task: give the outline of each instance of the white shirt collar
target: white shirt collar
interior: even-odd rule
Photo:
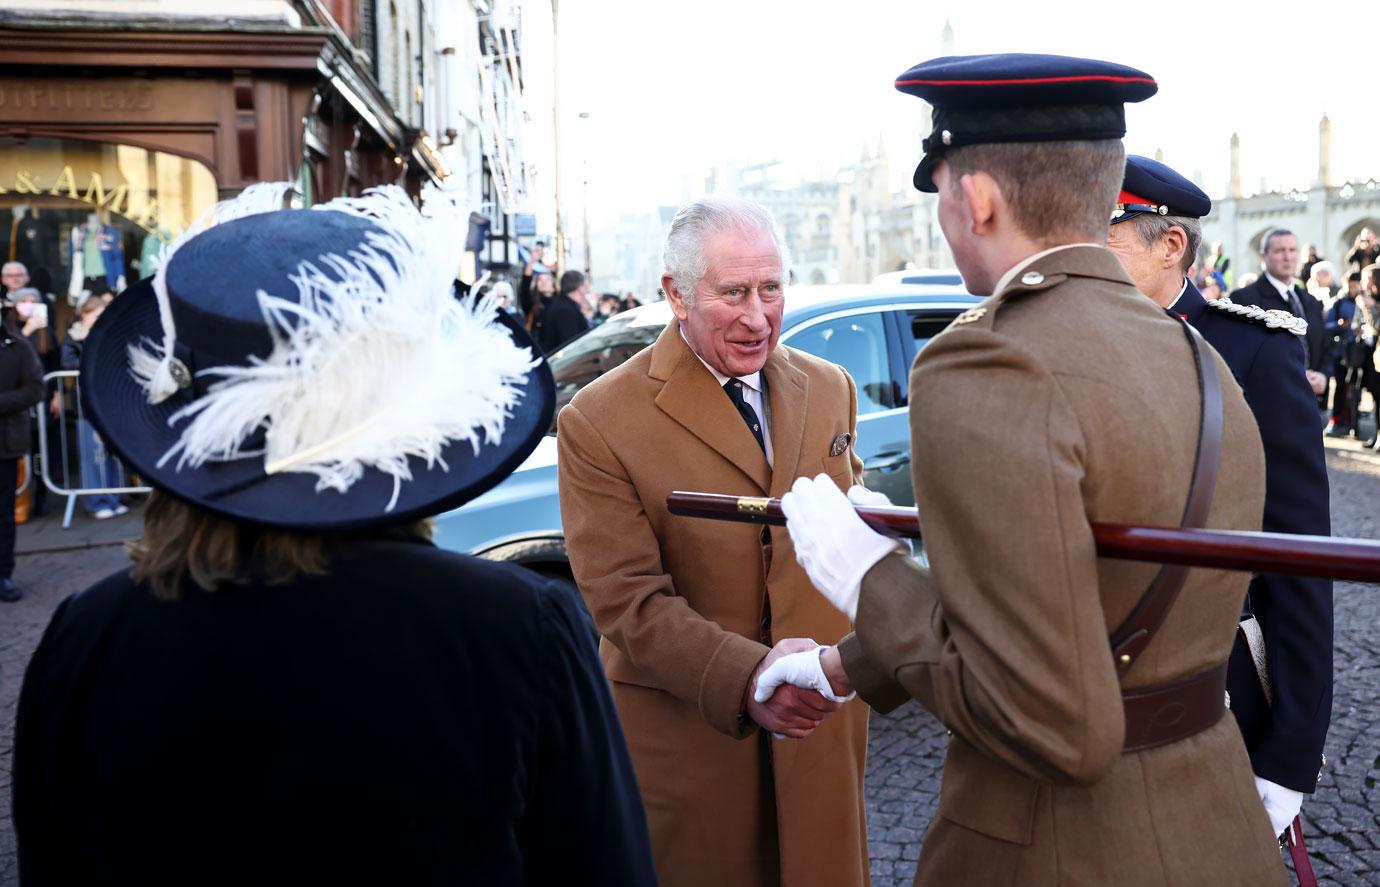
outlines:
[[[1174,311],[1186,292],[1187,287],[1189,282],[1187,277],[1185,277],[1179,294],[1175,301],[1169,306],[1167,310]]]
[[[751,374],[739,377],[731,377],[723,374],[709,364],[695,351],[686,338],[683,328],[678,326],[678,331],[692,353],[713,376],[722,388],[731,378],[737,378],[747,387],[757,392],[761,391],[761,370]]]
[[[1266,271],[1265,276],[1270,283],[1282,295],[1286,302],[1290,302],[1289,296],[1293,291],[1293,287],[1292,283],[1285,283],[1280,281]]]
[[[1070,248],[1088,246],[1100,246],[1099,244],[1087,243],[1074,243],[1072,244],[1062,244],[1038,252],[1016,263],[1002,275],[994,289],[992,294],[1000,293],[1010,282],[1014,277],[1035,261],[1056,252]]]

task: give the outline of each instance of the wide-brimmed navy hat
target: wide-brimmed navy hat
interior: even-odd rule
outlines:
[[[1155,94],[1158,84],[1146,73],[1130,67],[1097,60],[1052,55],[1012,54],[942,57],[920,63],[897,77],[896,89],[931,103],[933,130],[922,144],[924,155],[913,176],[914,187],[923,192],[934,192],[933,169],[948,150],[967,145],[999,143],[1120,139],[1126,134],[1124,103],[1141,101]]]
[[[1114,224],[1144,213],[1201,219],[1211,211],[1211,200],[1201,188],[1168,166],[1151,158],[1138,155],[1128,155],[1122,188],[1110,220]]]
[[[171,244],[159,271],[120,294],[95,324],[82,351],[81,382],[85,412],[110,447],[151,485],[200,508],[237,519],[300,530],[346,530],[410,521],[458,506],[497,484],[530,454],[550,426],[555,401],[552,375],[525,332],[487,298],[474,303],[453,295],[457,229],[446,211],[422,215],[402,190],[392,187],[311,209],[280,209],[282,190],[258,185]]]

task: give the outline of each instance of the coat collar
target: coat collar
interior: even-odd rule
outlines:
[[[799,462],[808,401],[808,378],[800,369],[791,364],[789,349],[780,345],[772,351],[763,369],[771,424],[774,465],[769,467],[762,451],[730,401],[681,336],[678,321],[672,319],[653,345],[648,375],[665,383],[655,400],[660,409],[717,452],[721,454],[766,493],[779,496],[791,485]]]
[[[771,470],[761,449],[728,397],[681,336],[678,321],[672,319],[653,345],[649,376],[665,382],[655,399],[656,406],[734,465],[764,493],[771,487]],[[773,444],[776,445],[776,424],[773,420]],[[768,376],[769,398],[773,380]]]
[[[1089,244],[1079,244],[1037,255],[1019,270],[994,296],[999,301],[1016,294],[1041,290],[1051,287],[1071,277],[1086,277],[1100,279],[1135,287],[1115,255],[1105,247]]]
[[[1185,287],[1180,296],[1168,310],[1182,317],[1191,325],[1197,328],[1202,315],[1207,309],[1207,302],[1191,280],[1185,279]]]

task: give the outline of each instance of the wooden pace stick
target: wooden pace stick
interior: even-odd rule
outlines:
[[[1091,525],[1099,557],[1265,573],[1302,575],[1380,584],[1380,542],[1369,540],[1258,532],[1174,528],[1095,523]],[[667,495],[668,510],[675,515],[782,526],[786,523],[779,499],[677,491]],[[861,519],[879,533],[900,538],[922,538],[919,516],[916,508],[854,506]]]

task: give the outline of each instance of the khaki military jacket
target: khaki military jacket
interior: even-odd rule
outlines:
[[[930,568],[891,555],[866,574],[853,635],[841,645],[846,669],[869,704],[884,711],[915,697],[951,730],[938,811],[924,840],[917,885],[1262,885],[1283,883],[1283,869],[1240,736],[1231,716],[1186,741],[1125,755],[1121,690],[1160,684],[1207,670],[1228,658],[1249,575],[1194,569],[1159,634],[1120,681],[1107,640],[1151,583],[1156,566],[1096,557],[1090,521],[1178,526],[1187,500],[1201,411],[1192,351],[1178,323],[1136,290],[1113,254],[1100,246],[1075,246],[1039,256],[983,304],[931,341],[912,369],[910,391],[914,483]],[[1228,369],[1213,351],[1223,388],[1224,424],[1220,466],[1208,526],[1225,529],[1259,529],[1265,474],[1258,429]]]
[[[764,365],[774,462],[773,467],[716,379],[690,350],[673,321],[653,345],[582,390],[559,415],[559,500],[574,576],[603,637],[600,650],[630,749],[649,821],[658,873],[662,887],[844,887],[869,883],[863,789],[868,707],[854,699],[805,740],[771,739],[740,718],[751,673],[776,639],[800,636],[832,644],[849,631],[849,622],[815,591],[797,563],[785,528],[772,528],[764,546],[760,527],[671,516],[665,507],[666,494],[679,490],[780,496],[797,476],[828,473],[842,489],[861,479],[862,465],[852,448],[830,455],[837,436],[856,433],[856,397],[852,381],[839,367],[781,345]]]

